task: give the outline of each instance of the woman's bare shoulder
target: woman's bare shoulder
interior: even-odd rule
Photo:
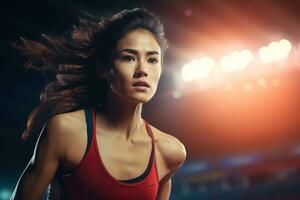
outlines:
[[[83,130],[83,125],[82,120],[84,120],[83,110],[79,110],[75,111],[66,113],[58,114],[50,118],[47,122],[46,127],[46,131],[42,131],[47,133],[51,139],[56,141],[57,142],[64,144],[72,138],[78,131],[79,130]]]
[[[51,121],[53,123],[57,123],[61,125],[64,124],[62,125],[67,125],[70,123],[68,122],[73,122],[77,120],[82,120],[82,117],[83,109],[81,109],[79,110],[58,114],[55,115],[48,120],[49,121]]]
[[[186,150],[184,145],[183,144],[179,139],[172,135],[164,132],[158,129],[151,125],[150,124],[155,140],[157,149],[162,156],[168,169],[172,171],[178,169],[184,162],[186,158]]]
[[[47,126],[51,128],[60,132],[62,131],[64,132],[70,130],[76,130],[77,126],[81,124],[84,119],[83,117],[84,115],[82,114],[83,110],[76,110],[76,111],[58,114],[50,118],[47,122]]]

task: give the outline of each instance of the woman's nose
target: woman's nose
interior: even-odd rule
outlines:
[[[136,70],[135,75],[139,77],[142,76],[146,76],[147,78],[148,74],[148,71],[145,63],[141,62],[138,62],[138,65]]]
[[[140,70],[138,70],[137,72],[136,70],[135,76],[139,77],[144,76],[146,76],[147,78],[148,74],[148,73],[144,71]]]

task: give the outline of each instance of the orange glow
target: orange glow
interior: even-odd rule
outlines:
[[[248,83],[245,83],[243,87],[244,89],[244,90],[248,91],[252,90],[252,86],[253,88],[252,84]]]
[[[278,87],[280,83],[278,79],[274,79],[273,81],[272,79],[272,84],[274,87]]]
[[[260,86],[264,87],[267,86],[267,83],[265,79],[263,78],[261,78],[257,80],[257,84]]]
[[[230,91],[234,88],[233,87],[231,83],[229,83],[225,85],[225,90]]]

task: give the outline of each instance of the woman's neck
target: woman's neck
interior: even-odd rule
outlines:
[[[115,94],[110,94],[112,95],[108,95],[108,99],[106,107],[101,115],[100,119],[106,129],[108,129],[110,133],[114,133],[119,136],[123,139],[130,140],[142,127],[143,129],[144,124],[143,120],[141,116],[142,110],[142,103],[133,103],[116,96]]]

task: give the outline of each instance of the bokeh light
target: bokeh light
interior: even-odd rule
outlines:
[[[203,58],[198,60],[199,59],[194,60],[191,62],[183,66],[181,71],[183,79],[186,81],[189,81],[197,79],[207,78],[214,67],[215,63],[213,60],[213,59],[206,57]]]
[[[284,39],[283,39],[278,42],[272,42],[267,46],[269,47],[264,47],[260,48],[258,53],[260,58],[263,63],[269,63],[283,60],[287,58],[292,48],[292,46],[291,44],[288,40]]]
[[[252,60],[253,59],[253,55],[251,51],[245,49],[245,50],[240,51],[242,52],[236,51],[232,52],[230,55],[224,56],[221,59],[220,63],[223,70],[225,72],[241,71],[241,70],[245,69]]]
[[[4,188],[0,189],[0,200],[5,200],[9,199],[12,192],[8,189]]]

